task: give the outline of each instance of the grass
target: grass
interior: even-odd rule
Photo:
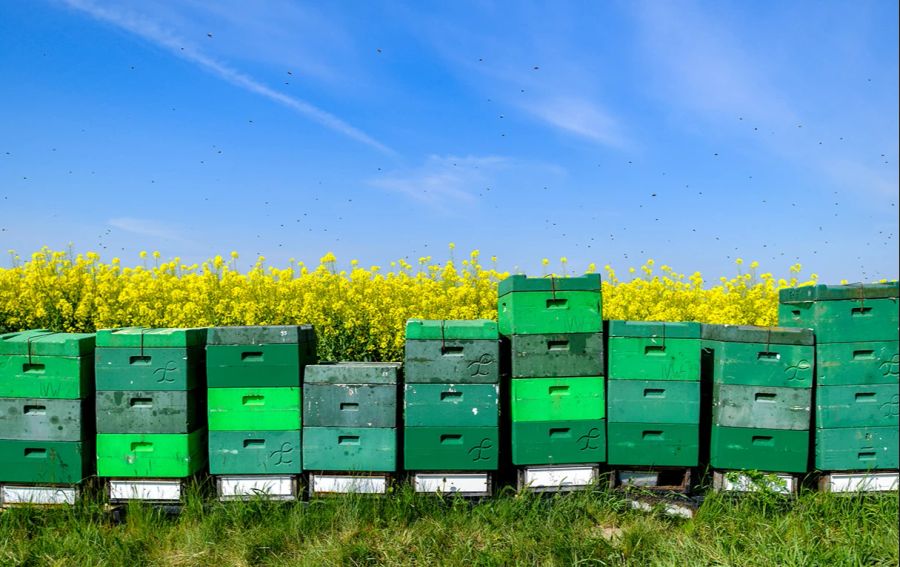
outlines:
[[[74,507],[57,509],[14,508],[0,514],[0,565],[239,565],[761,565],[765,566],[856,565],[898,565],[898,495],[836,495],[807,491],[790,500],[770,494],[755,494],[740,498],[709,494],[693,520],[668,517],[660,511],[644,512],[632,510],[621,494],[605,490],[549,496],[521,495],[508,491],[478,503],[417,495],[404,487],[388,498],[337,497],[287,504],[262,501],[219,503],[203,497],[201,490],[191,490],[181,516],[171,517],[144,505],[130,505],[123,523],[116,524],[98,501],[89,497]]]

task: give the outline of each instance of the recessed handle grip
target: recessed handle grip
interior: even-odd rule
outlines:
[[[644,350],[646,356],[661,356],[665,355],[666,347],[663,345],[647,345]]]
[[[349,411],[354,412],[359,411],[359,403],[349,402],[341,402],[340,405],[340,411]]]
[[[566,438],[571,438],[571,428],[549,428],[549,436],[551,439]]]
[[[772,436],[752,436],[751,443],[757,446],[774,446],[774,440]]]
[[[546,309],[566,309],[568,300],[564,298],[552,298],[546,300]]]
[[[776,393],[762,392],[756,392],[753,399],[757,402],[775,402],[777,397]]]
[[[242,397],[242,405],[249,406],[263,406],[265,402],[264,401],[264,395],[249,395]]]
[[[642,432],[642,439],[649,441],[663,441],[663,431],[659,430],[648,430]]]
[[[447,434],[440,436],[440,443],[446,445],[462,445],[462,435],[458,434]]]
[[[765,361],[772,361],[772,362],[780,360],[780,353],[768,351],[763,351],[758,353],[758,360]]]
[[[131,452],[153,452],[154,448],[152,442],[132,442],[130,446],[131,446]]]
[[[246,351],[241,353],[241,362],[264,362],[264,353],[260,351]]]
[[[360,436],[355,436],[347,435],[345,436],[338,436],[338,445],[360,445]]]
[[[464,348],[461,346],[442,346],[441,351],[441,356],[462,356]]]
[[[872,402],[876,401],[876,392],[859,392],[855,394],[855,401],[863,403]]]
[[[42,459],[47,458],[48,454],[46,448],[24,448],[24,458],[37,458]]]
[[[43,374],[45,371],[45,365],[37,363],[25,363],[22,365],[24,373],[37,374]]]
[[[852,356],[852,360],[871,360],[875,359],[874,350],[854,350]]]
[[[548,351],[569,351],[570,340],[548,340],[547,345]]]
[[[440,400],[450,402],[458,402],[462,401],[463,396],[463,392],[453,391],[440,392]]]
[[[46,406],[40,405],[25,405],[22,412],[26,415],[46,415]]]
[[[661,398],[665,397],[665,389],[657,388],[646,388],[643,392],[644,397],[651,398]]]
[[[129,356],[129,364],[136,366],[147,366],[151,364],[152,356],[141,355],[143,356]]]
[[[548,387],[548,394],[552,396],[557,395],[557,396],[564,395],[568,395],[570,394],[568,385],[552,385]]]
[[[876,459],[876,453],[874,452],[859,452],[858,455],[858,460],[867,461],[871,461]]]
[[[851,316],[856,317],[863,316],[863,317],[872,315],[872,307],[855,307],[851,309]]]
[[[152,398],[142,397],[130,398],[130,406],[137,408],[152,408],[153,404]]]
[[[243,442],[243,447],[249,449],[264,449],[266,444],[265,439],[245,439]]]

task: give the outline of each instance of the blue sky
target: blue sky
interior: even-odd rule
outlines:
[[[763,270],[784,276],[795,261],[830,282],[898,277],[898,6],[896,2],[516,2],[305,3],[282,1],[0,1],[0,8],[0,245],[24,255],[44,246],[89,250],[137,264],[140,249],[193,261],[237,250],[246,264],[259,253],[278,266],[293,258],[310,263],[332,250],[341,263],[386,264],[393,259],[446,258],[452,241],[458,258],[473,249],[498,257],[500,269],[541,274],[541,259],[567,257],[572,272],[609,263],[621,273],[651,257],[682,272],[702,271],[710,279],[735,273],[734,259],[759,260]]]

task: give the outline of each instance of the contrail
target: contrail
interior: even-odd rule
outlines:
[[[141,17],[105,7],[99,6],[88,0],[62,0],[70,7],[85,13],[97,20],[116,26],[157,45],[239,87],[267,98],[288,107],[328,128],[372,147],[386,154],[396,154],[393,150],[351,125],[332,114],[309,103],[275,90],[213,58],[202,53],[194,47],[161,27],[154,22]]]

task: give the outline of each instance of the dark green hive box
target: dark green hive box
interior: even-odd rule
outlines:
[[[463,426],[474,427],[497,426],[499,419],[498,392],[499,388],[497,384],[406,384],[404,394],[404,423],[406,427],[439,426]]]
[[[499,339],[496,322],[485,320],[424,320],[412,319],[407,322],[404,369],[405,383],[495,383],[499,381]]]
[[[810,428],[812,391],[807,389],[760,386],[750,386],[726,384],[713,384],[713,412],[712,417],[714,425],[728,427],[797,430],[806,430]]]
[[[900,423],[900,385],[895,384],[877,384],[846,386],[821,386],[816,389],[816,426],[820,428],[865,427],[892,427],[897,428]]]
[[[715,383],[798,388],[812,388],[815,356],[813,331],[807,329],[720,325],[702,325],[703,346],[712,357],[712,378]]]
[[[0,398],[0,439],[8,439],[70,442],[91,439],[93,414],[91,404],[75,399],[17,398]]]
[[[346,384],[314,383],[306,382],[303,387],[303,423],[305,427],[396,427],[398,411],[396,384]]]
[[[96,424],[98,433],[189,433],[205,425],[200,396],[197,391],[97,391],[96,396]]]
[[[209,464],[210,474],[217,475],[288,475],[302,473],[301,433],[298,429],[293,431],[209,431]]]
[[[609,465],[645,466],[650,467],[693,467],[698,465],[699,453],[699,425],[660,423],[615,423],[611,421],[607,424],[608,451],[607,460]]]
[[[487,471],[496,470],[498,466],[499,444],[499,428],[495,427],[408,427],[404,429],[404,469],[411,471]]]
[[[700,419],[700,381],[677,381],[665,380],[649,381],[627,380],[609,380],[607,384],[608,412],[609,423],[643,423],[698,424]]]
[[[710,463],[713,468],[725,470],[756,470],[768,472],[803,473],[807,471],[809,455],[810,435],[809,430],[786,430],[754,428],[713,427],[711,432],[710,451]]]
[[[825,386],[875,384],[897,384],[900,380],[900,341],[890,341],[818,344],[816,352],[816,376],[818,386]]]
[[[582,376],[604,376],[604,334],[593,333],[548,334],[512,335],[510,339],[511,351],[511,373],[513,378]]]
[[[781,290],[778,314],[779,324],[812,328],[816,333],[818,343],[858,342],[869,341],[897,341],[900,316],[900,310],[898,281],[881,284],[856,284],[836,286],[828,285],[807,286]]]
[[[589,464],[606,462],[607,443],[606,436],[606,421],[601,419],[513,422],[511,429],[512,463],[519,466],[536,465]]]
[[[822,471],[847,471],[898,470],[898,446],[900,439],[897,425],[889,427],[866,427],[823,429],[816,430],[815,451],[815,459],[816,469]]]
[[[565,278],[532,278],[522,275],[513,275],[501,281],[498,288],[498,320],[500,333],[504,335],[529,334],[590,333],[600,332],[602,327],[601,283],[599,274],[587,274],[581,277]]]
[[[0,334],[0,396],[13,397],[66,399],[89,398],[93,390],[93,358],[95,339],[94,334],[72,333],[57,333],[40,330]]]
[[[612,379],[655,380],[674,380],[679,381],[700,379],[701,327],[699,323],[686,322],[682,323],[622,321],[609,321],[609,361],[608,376]]]
[[[397,430],[393,428],[314,427],[303,429],[303,455],[304,467],[308,470],[342,472],[393,472],[397,470]]]
[[[74,442],[19,440],[0,439],[0,483],[73,484],[79,483],[93,473],[93,442]]]
[[[312,364],[305,367],[303,380],[305,384],[341,384],[348,385],[352,384],[361,385],[366,384],[370,385],[379,384],[391,385],[400,383],[402,375],[402,363],[396,362],[341,362],[337,363],[326,363]]]
[[[120,390],[154,390],[158,391],[189,390],[202,385],[205,371],[204,352],[203,346],[183,347],[133,347],[120,347],[98,348],[96,352],[96,389],[105,391]]]
[[[304,366],[317,362],[315,330],[309,325],[296,326],[218,327],[209,329],[206,352],[207,368],[207,385],[212,388],[245,387],[249,386],[264,387],[298,387],[301,383]]]

